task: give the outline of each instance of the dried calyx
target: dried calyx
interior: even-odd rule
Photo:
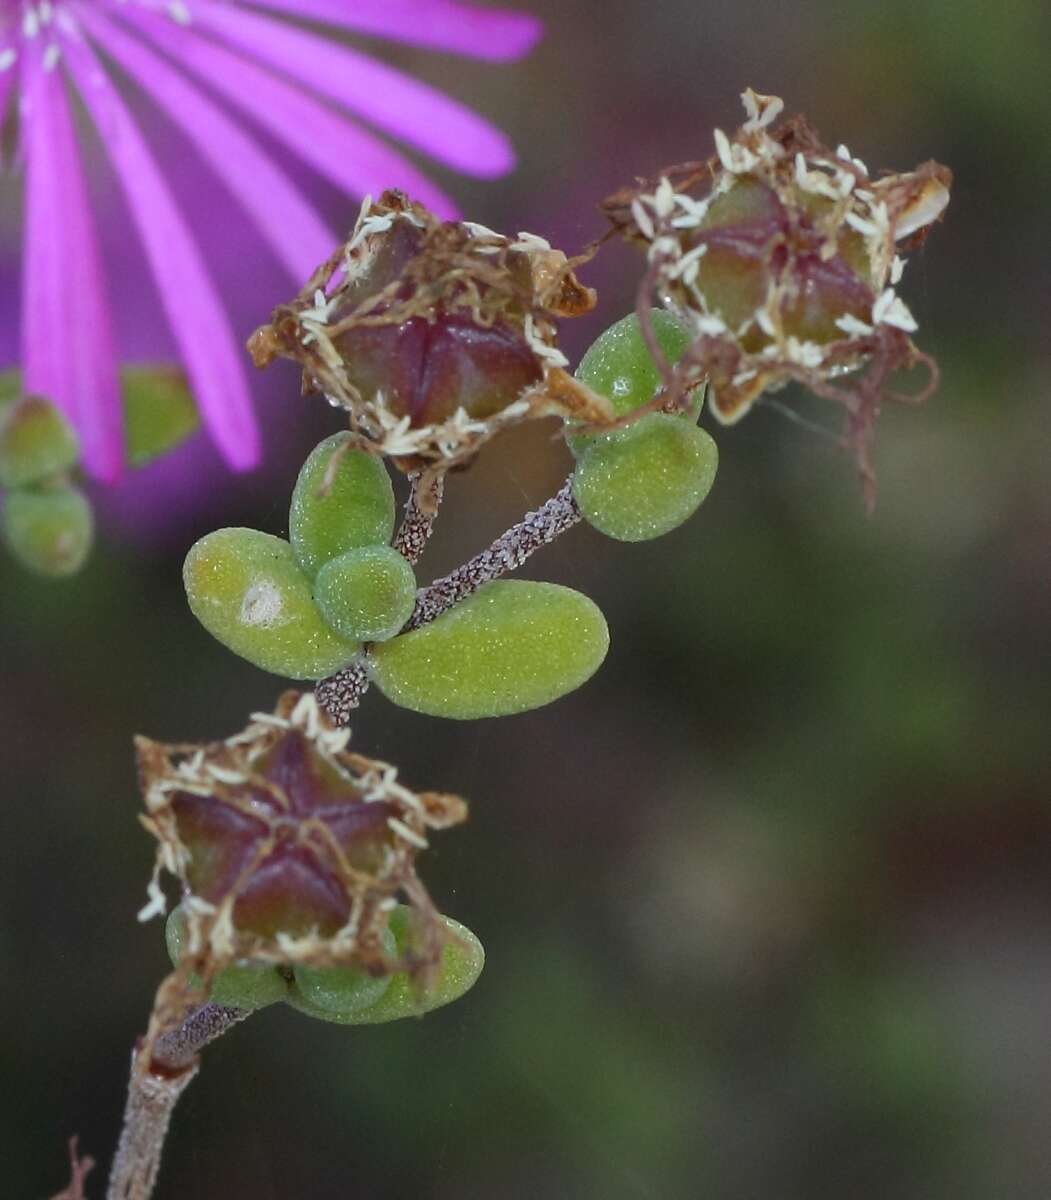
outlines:
[[[537,236],[523,233],[513,240],[472,222],[442,222],[398,191],[387,191],[375,203],[366,198],[352,236],[314,274],[296,300],[275,310],[271,322],[254,333],[249,344],[256,365],[263,366],[279,355],[301,363],[305,389],[321,391],[333,404],[348,409],[352,429],[380,453],[390,455],[402,469],[441,471],[471,459],[481,444],[502,428],[532,417],[554,414],[579,421],[609,421],[609,404],[566,373],[567,361],[557,346],[556,319],[584,314],[594,306],[595,294],[577,281],[571,260]]]
[[[162,867],[177,876],[183,885],[181,957],[168,997],[177,1011],[194,984],[206,994],[218,974],[235,963],[282,969],[291,977],[293,968],[345,968],[377,978],[405,972],[425,990],[437,977],[452,924],[437,912],[415,872],[415,855],[427,846],[426,833],[464,820],[467,806],[458,797],[432,792],[414,793],[398,782],[395,768],[348,751],[349,731],[332,729],[310,696],[287,691],[272,714],[256,714],[247,728],[227,740],[207,745],[165,745],[139,738],[137,745],[140,777],[148,811],[143,823],[159,842],[157,864],[143,918],[165,911],[165,901],[157,880]],[[400,917],[397,954],[391,955],[391,915]]]
[[[748,90],[742,94],[749,120],[731,137],[715,130],[716,154],[706,161],[668,169],[654,181],[616,193],[602,207],[618,232],[647,251],[648,267],[639,296],[639,316],[645,325],[654,299],[687,320],[694,339],[675,369],[664,362],[665,405],[676,402],[697,379],[709,378],[711,411],[725,424],[741,419],[761,394],[796,379],[816,393],[842,402],[848,410],[847,440],[857,452],[863,473],[868,477],[867,445],[889,373],[919,363],[935,374],[934,362],[914,347],[915,320],[895,290],[905,264],[901,255],[920,243],[948,204],[951,172],[933,161],[908,172],[871,178],[866,166],[843,146],[829,150],[805,120],[797,117],[773,127],[783,108],[781,100]],[[831,382],[862,367],[868,369],[851,382]]]

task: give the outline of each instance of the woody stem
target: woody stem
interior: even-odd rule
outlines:
[[[109,1181],[106,1200],[148,1200],[153,1190],[172,1113],[180,1097],[199,1071],[199,1050],[249,1015],[247,1011],[205,1004],[192,1010],[179,1025],[157,1037],[150,1052],[146,1046],[137,1046],[132,1055],[132,1065],[122,1130]]]

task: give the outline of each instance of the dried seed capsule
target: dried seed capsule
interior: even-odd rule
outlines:
[[[586,351],[575,373],[575,377],[611,401],[615,417],[620,418],[650,401],[661,385],[661,375],[646,346],[638,316],[631,313],[607,328]],[[652,309],[651,316],[654,333],[669,364],[677,363],[690,341],[690,335],[681,321],[662,309]],[[689,409],[682,413],[695,422],[703,405],[703,388],[695,388]],[[593,440],[593,436],[574,435],[566,438],[571,450],[578,457]]]
[[[578,461],[573,478],[573,494],[587,521],[605,535],[624,541],[643,541],[663,535],[687,520],[706,497],[715,479],[718,456],[716,444],[705,431],[666,413],[652,413],[641,418],[632,426],[596,437]]]
[[[416,581],[412,568],[402,555],[389,546],[369,546],[351,550],[327,562],[318,573],[314,587],[315,600],[324,619],[341,637],[359,641],[382,641],[391,638],[401,630],[412,614],[416,595]]]
[[[421,713],[458,719],[504,716],[537,708],[563,696],[585,682],[603,661],[608,647],[608,630],[601,612],[589,598],[571,589],[548,583],[499,580],[486,585],[429,624],[371,648],[369,674],[386,697],[396,703]]]
[[[263,367],[279,354],[302,364],[306,390],[318,390],[351,412],[354,429],[402,469],[414,472],[426,463],[444,470],[471,460],[483,444],[499,430],[535,417],[559,415],[580,421],[609,421],[609,405],[565,373],[566,360],[557,347],[557,319],[584,314],[594,306],[595,295],[575,278],[572,261],[542,239],[523,232],[511,239],[472,222],[445,222],[394,189],[366,202],[347,244],[322,265],[296,299],[276,309],[271,322],[254,333],[248,344],[256,364]]]
[[[217,973],[209,992],[209,999],[216,1004],[252,1011],[286,998],[289,985],[273,963],[241,961]],[[169,915],[165,927],[166,946],[173,965],[177,965],[182,957],[186,933],[186,914],[181,906],[176,906]]]
[[[934,363],[910,341],[917,323],[896,291],[905,263],[903,255],[920,243],[948,205],[952,172],[932,161],[904,173],[872,173],[841,144],[832,150],[800,116],[778,123],[782,100],[747,89],[742,95],[748,120],[732,135],[714,131],[715,154],[706,162],[667,168],[656,180],[618,191],[602,205],[616,228],[647,253],[646,293],[683,316],[694,335],[690,351],[677,375],[681,385],[706,375],[711,410],[723,424],[738,421],[763,393],[792,380],[809,385],[817,394],[841,400],[848,411],[847,435],[871,494],[872,476],[868,455],[872,427],[889,374],[900,367],[925,366],[934,382]],[[847,383],[829,383],[851,374]]]
[[[33,484],[71,468],[78,459],[78,442],[74,430],[55,406],[41,396],[27,396],[9,406],[0,418],[0,487],[17,488]]]
[[[391,977],[381,996],[371,1004],[342,1013],[325,1009],[313,1003],[296,987],[289,992],[288,1001],[293,1007],[313,1017],[344,1024],[368,1024],[381,1023],[412,1016],[419,1016],[457,1000],[474,985],[483,970],[485,954],[480,941],[470,930],[447,916],[440,916],[440,920],[449,939],[442,948],[440,964],[430,986],[421,990],[407,972],[400,972]],[[394,935],[399,954],[405,951],[411,910],[400,905],[392,914],[390,928]]]
[[[339,637],[323,621],[312,596],[309,582],[297,565],[291,546],[282,539],[252,529],[232,528],[215,531],[198,541],[189,551],[182,571],[190,609],[209,632],[232,651],[264,670],[296,679],[321,679],[347,663],[359,649],[357,644]]]
[[[69,576],[79,570],[91,549],[94,532],[94,519],[90,503],[80,490],[63,484],[49,488],[18,490],[8,493],[4,501],[2,520],[4,538],[13,555],[27,568],[42,575],[53,577]]]
[[[324,563],[350,549],[390,543],[395,521],[395,502],[390,478],[381,460],[362,451],[348,448],[353,440],[350,432],[341,432],[325,439],[311,452],[300,471],[292,496],[289,520],[289,535],[296,559],[304,572],[313,579]]]

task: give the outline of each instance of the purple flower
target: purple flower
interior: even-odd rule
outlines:
[[[397,185],[443,216],[455,216],[454,203],[410,161],[356,121],[355,116],[457,171],[485,178],[499,176],[514,164],[509,142],[501,132],[454,100],[378,61],[288,22],[286,17],[303,18],[402,43],[501,62],[526,54],[540,33],[539,22],[526,15],[446,0],[56,0],[0,0],[0,121],[12,93],[19,97],[19,152],[26,170],[21,352],[24,390],[48,396],[69,416],[80,434],[87,469],[106,481],[119,477],[124,457],[118,366],[103,268],[73,126],[70,92],[76,92],[101,137],[132,214],[133,222],[206,426],[229,464],[238,470],[254,466],[260,451],[243,358],[204,257],[143,133],[107,71],[112,62],[188,135],[294,279],[300,282],[338,241],[298,185],[252,134],[255,127],[288,149],[314,171],[356,198]]]

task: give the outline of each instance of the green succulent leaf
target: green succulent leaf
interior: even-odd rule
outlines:
[[[4,498],[1,524],[4,539],[13,556],[24,566],[35,573],[53,578],[66,577],[78,571],[88,556],[93,542],[94,520],[90,503],[80,489],[63,483],[52,486],[11,491]]]
[[[630,542],[652,539],[670,531],[690,517],[711,490],[719,460],[716,444],[704,430],[669,414],[651,412],[627,428],[599,435],[580,457],[573,475],[573,494],[587,521],[606,536]]]
[[[651,400],[661,385],[661,377],[645,343],[637,314],[631,313],[607,328],[586,351],[575,373],[579,380],[610,400],[616,417],[623,417]],[[652,309],[651,314],[655,336],[666,358],[673,364],[681,357],[690,341],[690,335],[677,319],[664,309]],[[591,443],[595,435],[574,435],[566,438],[571,450],[578,457]],[[678,416],[687,417],[691,423],[697,421],[703,402],[703,389],[696,389],[691,407]]]
[[[502,716],[526,711],[556,700],[584,683],[602,663],[609,645],[608,629],[602,613],[589,598],[571,589],[554,584],[525,581],[497,581],[486,585],[429,624],[373,647],[369,656],[369,673],[384,695],[397,704],[425,714],[460,719]]]
[[[363,1010],[373,1007],[385,994],[392,980],[392,975],[372,975],[365,971],[349,967],[313,967],[298,964],[294,969],[293,995],[304,1011],[319,1011],[328,1014],[327,1019],[339,1022],[350,1021]],[[384,931],[383,942],[385,954],[392,962],[399,956],[399,949],[394,931],[389,927]]]
[[[122,368],[120,375],[125,426],[126,448],[129,462],[134,466],[141,466],[174,449],[197,431],[200,425],[200,416],[183,372],[174,367],[159,365]]]
[[[353,435],[345,431],[324,439],[309,455],[300,471],[292,496],[289,519],[290,540],[299,566],[312,579],[325,563],[351,549],[389,543],[393,534],[395,519],[395,502],[390,477],[381,459],[359,450],[346,447],[353,445]]]
[[[340,669],[358,652],[358,644],[341,638],[326,625],[314,601],[309,581],[300,570],[288,541],[246,528],[227,528],[208,534],[191,548],[184,563],[183,576],[190,609],[207,631],[231,650],[266,671],[294,679],[320,679]]]
[[[342,1024],[378,1024],[412,1016],[421,1016],[458,999],[472,987],[481,973],[485,956],[481,943],[471,931],[451,918],[442,915],[442,921],[451,939],[443,947],[438,975],[427,990],[420,991],[407,972],[392,975],[381,996],[371,1004],[342,1012],[326,1009],[314,1004],[296,986],[288,993],[288,1003],[309,1016]],[[392,914],[390,928],[394,935],[399,955],[405,951],[411,932],[410,909],[400,905]]]
[[[0,371],[0,419],[2,419],[5,410],[21,397],[21,373],[16,370]]]
[[[79,450],[76,434],[66,419],[51,402],[40,396],[26,396],[10,404],[0,412],[0,487],[18,488],[37,483],[71,468],[77,461]]]
[[[314,586],[315,599],[326,623],[342,637],[362,641],[384,641],[396,635],[412,614],[416,596],[416,579],[411,566],[399,552],[383,544],[350,550],[326,563],[319,571]]]
[[[252,1011],[287,998],[290,985],[273,963],[242,961],[234,964],[218,973],[213,980],[208,999],[217,1004]],[[173,966],[178,964],[181,959],[186,932],[186,915],[181,905],[173,909],[166,920],[165,931],[166,947]],[[199,980],[191,976],[191,985],[199,985]]]

